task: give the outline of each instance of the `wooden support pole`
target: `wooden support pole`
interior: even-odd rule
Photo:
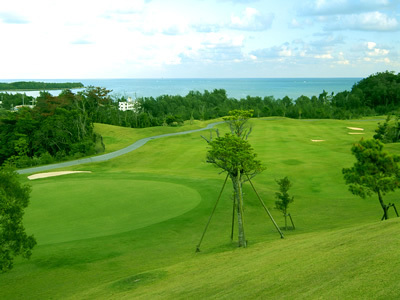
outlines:
[[[238,215],[238,222],[239,242],[239,247],[243,247],[246,248],[247,244],[245,236],[244,225],[244,219],[243,200],[243,196],[241,180],[240,170],[238,167],[237,184],[237,191],[239,199],[238,200],[238,209],[237,207]]]
[[[293,228],[293,230],[295,230],[295,226],[290,213],[288,215],[290,218]]]
[[[269,216],[272,222],[283,240],[284,236],[282,232],[279,227],[274,220],[268,209],[265,205],[255,188],[250,179],[248,175],[246,173],[247,178],[256,194],[263,207]]]
[[[219,195],[217,200],[215,204],[211,214],[204,230],[200,240],[196,248],[196,252],[200,252],[200,246],[201,244],[207,229],[211,221],[213,215],[216,209],[218,203],[220,199],[226,184],[229,174],[227,174],[227,175],[222,188]]]
[[[394,203],[392,205],[394,209],[397,216],[398,218],[399,216],[399,214],[396,207]]]

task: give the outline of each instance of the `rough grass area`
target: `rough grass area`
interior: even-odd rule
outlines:
[[[354,196],[348,191],[341,172],[342,168],[352,166],[354,159],[350,152],[351,145],[362,137],[348,134],[348,127],[363,128],[364,138],[372,137],[378,122],[385,118],[347,121],[327,120],[296,120],[267,118],[252,120],[253,130],[249,140],[267,170],[253,179],[254,185],[280,226],[284,226],[284,219],[274,207],[274,193],[279,189],[275,181],[287,175],[294,185],[288,192],[296,198],[289,208],[297,229],[284,232],[286,238],[281,240],[250,186],[245,183],[245,229],[249,247],[245,249],[236,249],[236,238],[230,242],[232,203],[232,190],[229,184],[224,192],[203,242],[200,254],[194,252],[226,176],[204,161],[208,145],[199,135],[210,135],[205,132],[152,140],[137,150],[107,162],[76,166],[72,169],[93,172],[34,180],[30,183],[33,189],[30,207],[26,211],[25,222],[28,233],[32,233],[39,239],[31,260],[17,259],[13,271],[0,275],[0,299],[200,299],[205,298],[240,299],[264,298],[282,299],[399,299],[399,244],[400,222],[391,210],[389,221],[380,222],[382,212],[376,197],[361,199]],[[142,137],[165,133],[166,128],[153,128],[148,131],[96,125],[96,130],[108,139],[109,147],[120,148]],[[385,195],[385,201],[395,203],[400,209],[399,192]],[[389,151],[400,153],[399,143],[386,146]],[[221,134],[228,131],[226,125],[218,125]],[[21,180],[28,183],[27,175],[21,175]],[[172,130],[185,130],[197,124]],[[311,140],[325,140],[317,144]]]

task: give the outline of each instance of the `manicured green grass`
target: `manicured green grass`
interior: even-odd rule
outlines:
[[[75,174],[31,181],[33,189],[31,203],[25,214],[27,231],[34,233],[39,242],[30,261],[18,259],[12,272],[0,276],[0,299],[64,299],[201,298],[304,298],[377,298],[398,299],[399,240],[400,226],[399,220],[379,221],[382,215],[377,198],[360,199],[348,192],[340,170],[355,163],[350,151],[351,144],[363,137],[372,137],[378,121],[374,119],[356,121],[268,119],[251,120],[254,128],[249,140],[267,170],[253,179],[253,183],[279,225],[283,227],[283,217],[274,208],[274,193],[279,189],[275,181],[287,175],[294,185],[289,192],[296,198],[290,208],[297,230],[284,232],[286,238],[281,240],[250,186],[245,184],[245,229],[249,247],[245,249],[236,249],[236,237],[231,243],[230,234],[232,206],[231,200],[232,190],[229,183],[221,199],[201,247],[202,252],[195,254],[196,247],[226,175],[205,162],[207,143],[199,136],[208,132],[196,133],[153,140],[133,152],[106,162],[76,166],[72,170],[87,170],[93,173]],[[111,149],[123,147],[140,138],[180,129],[154,128],[148,131],[96,125],[96,130],[103,134]],[[350,135],[348,127],[364,127],[363,135]],[[398,193],[385,195],[385,201],[399,204]],[[392,151],[400,154],[398,143],[386,147]],[[221,134],[227,131],[226,125],[218,125]],[[27,181],[26,176],[21,176],[21,181]],[[324,142],[311,142],[318,139]]]
[[[128,175],[123,178],[105,178],[96,174],[65,176],[59,178],[43,180],[36,184],[32,194],[32,199],[40,199],[40,201],[33,201],[25,221],[26,226],[36,233],[37,239],[40,244],[57,243],[81,239],[85,239],[128,231],[158,223],[180,215],[194,208],[201,200],[200,194],[195,190],[182,185],[157,181],[137,180],[130,180]]]

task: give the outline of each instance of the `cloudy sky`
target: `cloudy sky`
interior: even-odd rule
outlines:
[[[364,77],[376,72],[388,70],[400,73],[400,0],[293,0],[277,1],[255,0],[50,0],[14,0],[3,1],[0,7],[0,79],[105,78],[154,78],[307,77]]]

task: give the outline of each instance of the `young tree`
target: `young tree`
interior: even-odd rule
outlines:
[[[248,176],[252,177],[264,170],[264,168],[259,160],[256,160],[256,155],[253,151],[253,149],[247,141],[233,134],[226,134],[225,136],[217,138],[209,143],[210,148],[207,154],[207,162],[212,164],[226,172],[227,172],[232,182],[234,191],[234,201],[236,204],[236,212],[238,223],[238,239],[239,247],[246,247],[246,243],[243,220],[243,195],[242,184]]]
[[[344,168],[343,171],[345,181],[349,186],[349,190],[354,194],[364,198],[373,194],[373,193],[377,194],[379,201],[384,213],[384,219],[388,219],[388,213],[387,213],[389,206],[384,203],[383,199],[383,195],[400,187],[400,171],[399,166],[400,156],[388,153],[383,151],[383,144],[379,141],[375,139],[371,139],[365,140],[361,139],[360,141],[352,146],[351,151],[357,160],[351,168]]]
[[[33,236],[28,236],[25,232],[22,221],[24,210],[29,204],[30,187],[26,185],[21,185],[18,179],[18,174],[14,171],[7,167],[5,167],[0,169],[0,271],[4,272],[11,269],[13,266],[13,260],[15,256],[21,255],[26,258],[31,257],[31,251],[36,242]]]
[[[275,181],[278,183],[280,192],[276,192],[275,195],[277,199],[275,203],[276,207],[276,209],[280,210],[283,214],[285,219],[285,230],[287,230],[287,218],[288,214],[287,212],[289,204],[293,202],[294,200],[294,196],[290,197],[288,193],[289,189],[292,185],[290,181],[287,176],[282,179]]]
[[[231,110],[233,111],[229,111],[229,115],[223,118],[224,120],[229,126],[232,134],[242,138],[243,139],[247,139],[248,135],[251,133],[252,127],[248,128],[246,125],[247,121],[253,116],[254,111],[252,110]]]

